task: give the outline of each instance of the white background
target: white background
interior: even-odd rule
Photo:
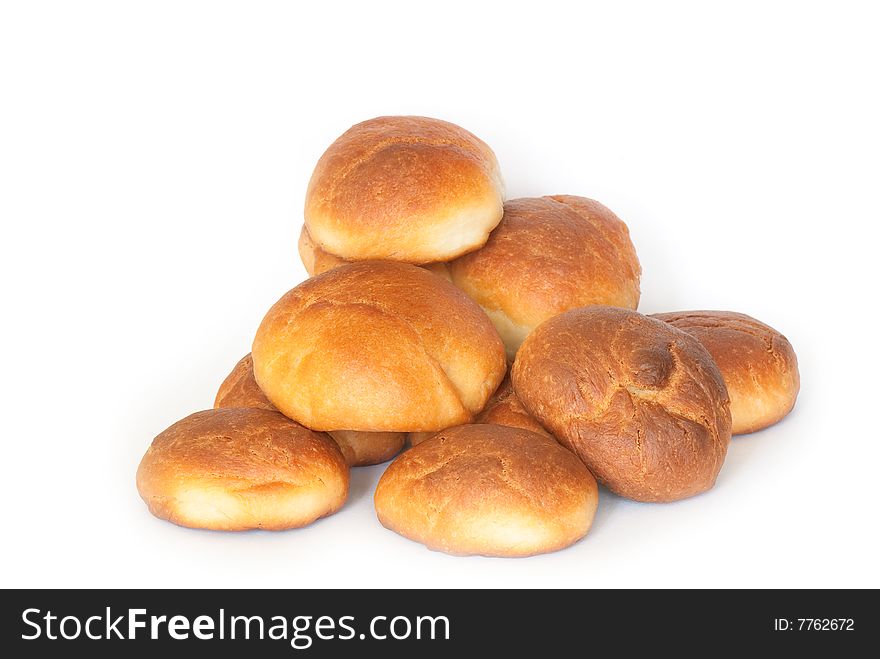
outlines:
[[[880,200],[879,24],[868,3],[695,3],[502,3],[444,3],[6,2],[0,10],[0,185],[3,378],[0,577],[1,586],[406,586],[878,586],[878,484],[876,262]],[[785,332],[799,354],[803,388],[795,412],[779,426],[734,441],[715,490],[672,505],[636,504],[602,492],[598,516],[587,538],[566,551],[529,559],[456,558],[433,553],[380,527],[370,497],[382,467],[354,470],[350,500],[340,513],[300,531],[227,534],[182,529],[149,516],[135,489],[134,470],[152,438],[180,417],[211,406],[218,384],[246,351],[266,308],[305,276],[295,249],[307,180],[322,150],[352,123],[381,114],[425,114],[457,122],[486,140],[497,152],[511,197],[559,193],[594,196],[628,222],[643,266],[643,312],[712,307],[747,312]]]

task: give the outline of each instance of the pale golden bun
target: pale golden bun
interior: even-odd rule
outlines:
[[[724,379],[730,398],[733,435],[753,432],[777,423],[792,410],[798,394],[800,383],[797,359],[791,344],[782,334],[763,323],[744,314],[722,311],[685,311],[659,314],[653,316],[686,332],[698,339],[713,357]]]
[[[413,265],[388,262],[360,262],[342,266],[306,281],[284,295],[268,312],[256,334],[252,350],[255,378],[265,395],[284,414],[310,428],[323,431],[348,430],[404,432],[438,430],[471,420],[483,407],[505,375],[504,345],[491,323],[480,308],[451,283]]]
[[[569,309],[591,305],[607,305],[635,309],[639,303],[641,268],[626,224],[607,208],[594,200],[575,196],[559,195],[546,197],[513,199],[505,202],[503,219],[482,248],[450,262],[447,267],[452,281],[486,310],[504,340],[510,359],[531,330],[544,321]]]
[[[379,481],[374,498],[378,518],[385,527],[432,549],[458,555],[527,556],[562,549],[582,538],[590,528],[598,503],[598,491],[595,479],[577,457],[550,438],[526,430],[495,425],[465,425],[445,430],[403,454],[389,466]]]
[[[350,262],[322,250],[312,239],[307,228],[303,225],[298,243],[298,250],[303,264],[309,276],[314,276]],[[446,263],[430,263],[420,266],[440,276],[450,280],[450,277]]]
[[[527,411],[515,393],[509,375],[503,381],[484,409],[475,419],[475,423],[484,424],[493,424],[524,429],[553,438],[551,434]]]
[[[348,260],[392,260],[418,264],[449,260],[484,245],[489,233],[501,221],[504,190],[495,154],[485,143],[463,128],[441,120],[412,116],[389,116],[375,118],[355,125],[336,140],[319,159],[308,186],[305,208],[305,223],[315,243],[325,251]]]
[[[231,531],[254,529],[280,530],[301,527],[338,510],[348,497],[349,470],[338,447],[324,434],[311,431],[276,412],[254,408],[226,408],[197,412],[176,423],[156,437],[140,463],[137,473],[138,491],[153,515],[182,526]]]
[[[724,462],[731,434],[730,405],[722,376],[707,350],[696,339],[666,323],[631,310],[596,306],[568,311],[542,324],[524,341],[511,371],[514,390],[528,411],[562,443],[578,454],[599,480],[618,495],[641,501],[674,501],[711,489]]]
[[[406,438],[406,433],[382,432],[361,432],[349,430],[339,430],[328,433],[339,446],[349,466],[366,466],[381,463],[391,459],[403,448]],[[249,407],[272,410],[277,410],[261,390],[254,377],[252,357],[249,353],[237,363],[233,370],[221,385],[215,400],[214,408]]]

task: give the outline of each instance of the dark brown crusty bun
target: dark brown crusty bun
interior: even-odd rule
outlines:
[[[363,432],[348,430],[339,430],[328,433],[339,446],[348,464],[353,467],[377,464],[388,461],[403,449],[406,439],[406,433],[384,432]],[[250,353],[239,361],[221,385],[215,400],[214,408],[248,407],[272,410],[277,410],[261,390],[254,377],[252,357]]]
[[[270,401],[284,414],[310,428],[323,431],[348,430],[404,432],[438,430],[471,420],[483,407],[506,373],[503,343],[491,323],[481,309],[450,282],[412,265],[388,262],[360,262],[342,266],[308,280],[288,292],[269,310],[256,334],[252,350],[255,379]]]
[[[447,266],[452,281],[486,310],[505,342],[508,356],[512,358],[525,336],[540,323],[571,308],[593,305],[608,305],[635,309],[639,302],[641,268],[626,224],[607,208],[594,200],[569,195],[508,200],[505,204],[503,219],[482,248],[450,262]]]
[[[378,518],[385,527],[432,549],[458,555],[527,556],[562,549],[582,538],[590,528],[598,502],[598,492],[595,479],[577,457],[548,437],[522,429],[493,425],[465,425],[446,430],[404,453],[387,468],[377,487],[374,498]]]
[[[309,276],[314,276],[351,262],[324,251],[312,239],[307,228],[303,225],[298,243],[298,251],[302,262]],[[448,280],[450,277],[446,263],[439,262],[420,266]]]
[[[652,315],[686,332],[699,340],[713,357],[723,377],[729,394],[733,435],[739,435],[760,430],[778,422],[793,409],[799,390],[800,382],[797,359],[791,344],[782,334],[765,324],[745,314],[723,311],[684,311]]]
[[[227,408],[197,412],[174,424],[155,438],[136,471],[138,491],[153,515],[182,526],[231,531],[254,529],[280,530],[301,527],[338,510],[348,497],[349,470],[338,447],[325,434],[312,432],[277,412],[252,408]]]
[[[636,500],[655,502],[674,501],[711,489],[724,461],[731,434],[729,402],[723,379],[710,354],[695,338],[665,323],[630,310],[596,306],[568,311],[542,324],[524,341],[512,369],[513,388],[524,405],[559,441],[577,453],[600,481],[617,494]]]
[[[353,126],[329,147],[317,164],[308,186],[305,207],[305,221],[312,239],[325,251],[348,260],[382,259],[420,264],[448,260],[484,245],[489,233],[501,221],[504,189],[495,155],[485,143],[463,128],[441,120],[414,116],[388,116],[371,119]]]

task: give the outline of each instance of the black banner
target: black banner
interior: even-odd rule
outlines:
[[[385,656],[432,656],[452,652],[490,648],[493,653],[546,653],[549,649],[580,650],[589,655],[605,646],[625,653],[640,647],[677,655],[718,650],[827,650],[843,657],[877,635],[879,609],[875,591],[804,590],[782,591],[636,591],[572,591],[280,590],[267,591],[245,590],[8,590],[2,592],[2,647],[16,652],[5,656],[48,656],[80,650],[92,657],[115,657],[136,647],[160,652],[162,657],[193,656],[193,652],[219,650],[221,645],[259,656],[338,656],[342,653],[376,651]]]

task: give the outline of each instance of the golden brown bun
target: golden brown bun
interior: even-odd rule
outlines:
[[[406,440],[406,433],[380,432],[376,433],[347,430],[340,430],[329,433],[341,450],[349,466],[364,466],[382,463],[390,459],[400,452]],[[277,410],[258,386],[253,373],[252,356],[248,354],[238,362],[231,373],[221,385],[215,401],[214,408],[235,407],[250,407],[273,410]]]
[[[432,549],[458,555],[526,556],[558,550],[571,545],[586,534],[592,522],[598,502],[597,484],[591,473],[575,456],[550,438],[526,430],[495,425],[465,425],[446,430],[406,452],[389,466],[379,481],[374,498],[378,518],[385,527]]]
[[[238,407],[243,408],[256,408],[277,411],[259,387],[253,375],[252,355],[248,352],[235,366],[232,371],[222,383],[215,398],[214,408]]]
[[[252,352],[256,380],[271,402],[286,415],[315,430],[349,430],[402,432],[437,430],[468,421],[480,411],[505,374],[504,344],[481,309],[452,284],[416,266],[389,262],[362,262],[341,266],[306,281],[284,295],[268,312],[255,337]]]
[[[575,196],[560,195],[547,197],[515,199],[505,202],[503,219],[482,248],[448,263],[451,280],[486,310],[504,340],[509,358],[513,356],[527,334],[543,321],[569,309],[591,305],[607,305],[636,309],[639,301],[641,268],[626,225],[606,207],[594,200]]]
[[[544,435],[551,438],[552,436],[534,417],[530,415],[514,392],[509,375],[502,382],[498,389],[488,403],[486,407],[475,419],[475,423],[486,424],[493,424],[524,429]]]
[[[176,423],[155,438],[142,460],[137,472],[138,491],[154,515],[182,526],[219,530],[239,530],[256,529],[279,530],[301,527],[338,510],[346,500],[349,486],[349,470],[338,447],[324,434],[310,431],[277,412],[252,408],[227,408],[198,412]]]
[[[797,359],[792,347],[784,336],[772,328],[744,314],[721,311],[686,311],[653,315],[692,335],[704,345],[717,363],[729,392],[733,434],[745,434],[765,428],[779,421],[789,413],[795,404],[800,384]]]
[[[731,433],[729,402],[722,376],[707,350],[693,337],[663,322],[632,311],[611,307],[595,306],[568,311],[542,324],[524,341],[512,369],[513,388],[524,405],[559,441],[577,453],[601,482],[617,494],[640,501],[674,501],[711,489],[724,461]]]
[[[305,268],[309,276],[314,276],[350,262],[322,250],[312,239],[306,227],[303,225],[298,244],[298,251]],[[450,277],[446,263],[431,263],[420,266],[449,281]]]
[[[435,119],[409,116],[390,116],[375,118],[353,126],[333,143],[319,160],[308,186],[305,208],[305,221],[312,238],[323,250],[348,260],[381,259],[421,264],[451,259],[481,246],[501,219],[504,191],[495,155],[486,144],[459,126]]]

